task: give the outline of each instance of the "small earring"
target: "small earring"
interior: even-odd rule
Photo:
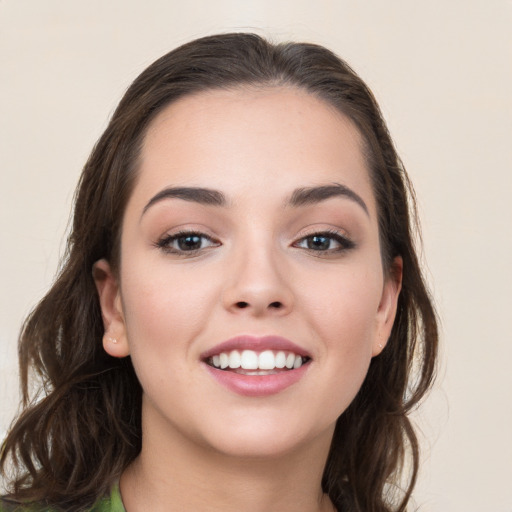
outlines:
[[[115,338],[109,336],[108,339],[110,341],[114,344],[117,344],[118,342],[119,341]]]
[[[381,350],[383,347],[383,345],[379,343],[378,346]]]

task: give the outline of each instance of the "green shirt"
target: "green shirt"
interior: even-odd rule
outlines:
[[[87,512],[126,512],[122,502],[119,490],[119,486],[115,485],[112,489],[110,496],[98,500]],[[35,504],[28,506],[14,504],[0,498],[0,512],[53,512],[55,509]]]

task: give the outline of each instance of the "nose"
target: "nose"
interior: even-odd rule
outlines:
[[[248,249],[239,252],[229,266],[228,277],[223,293],[222,299],[224,307],[232,313],[256,316],[274,315],[279,316],[288,314],[293,307],[294,295],[290,285],[290,276],[284,260],[284,256],[280,258],[271,248],[264,249],[260,248],[255,250]]]

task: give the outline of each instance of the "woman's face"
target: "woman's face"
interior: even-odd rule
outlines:
[[[336,419],[346,409],[363,383],[371,358],[379,353],[388,338],[393,323],[400,281],[382,274],[376,206],[358,132],[347,118],[313,95],[290,87],[207,92],[183,98],[163,110],[150,126],[141,152],[140,173],[123,217],[120,272],[116,278],[105,261],[97,262],[97,281],[106,327],[105,348],[112,356],[130,356],[143,389],[143,418],[145,435],[163,438],[173,436],[228,454],[249,456],[282,453],[318,439],[330,440]]]

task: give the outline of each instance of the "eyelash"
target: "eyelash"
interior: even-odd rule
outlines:
[[[188,231],[184,230],[174,234],[165,236],[156,242],[155,246],[167,253],[185,257],[195,256],[200,252],[211,247],[217,247],[222,244],[210,236],[198,231]],[[302,237],[291,245],[296,248],[302,248],[319,257],[341,253],[355,248],[355,243],[345,236],[334,230],[326,230],[328,231],[315,232]],[[177,247],[172,247],[173,243],[177,242],[181,239],[191,238],[196,237],[201,239],[201,246],[205,240],[211,244],[209,246],[190,249],[189,250]],[[308,241],[315,238],[326,238],[330,246],[332,241],[338,244],[337,248],[317,249],[309,247],[301,247],[300,244],[305,242],[307,245]]]
[[[180,231],[180,232],[170,235],[165,236],[158,241],[155,245],[167,253],[185,257],[192,256],[209,247],[215,247],[222,244],[211,237],[203,233],[195,231]],[[178,241],[181,239],[190,238],[192,237],[196,237],[202,240],[206,240],[212,244],[207,247],[201,247],[194,249],[189,249],[189,250],[172,247],[173,243]]]
[[[330,245],[331,241],[337,242],[338,246],[337,248],[331,248],[323,250],[314,249],[310,247],[302,247],[311,253],[317,253],[316,256],[320,257],[329,255],[342,253],[355,248],[355,243],[351,240],[337,231],[333,230],[328,230],[326,231],[316,232],[306,235],[293,244],[294,247],[300,248],[299,244],[315,238],[324,238],[328,240]]]

